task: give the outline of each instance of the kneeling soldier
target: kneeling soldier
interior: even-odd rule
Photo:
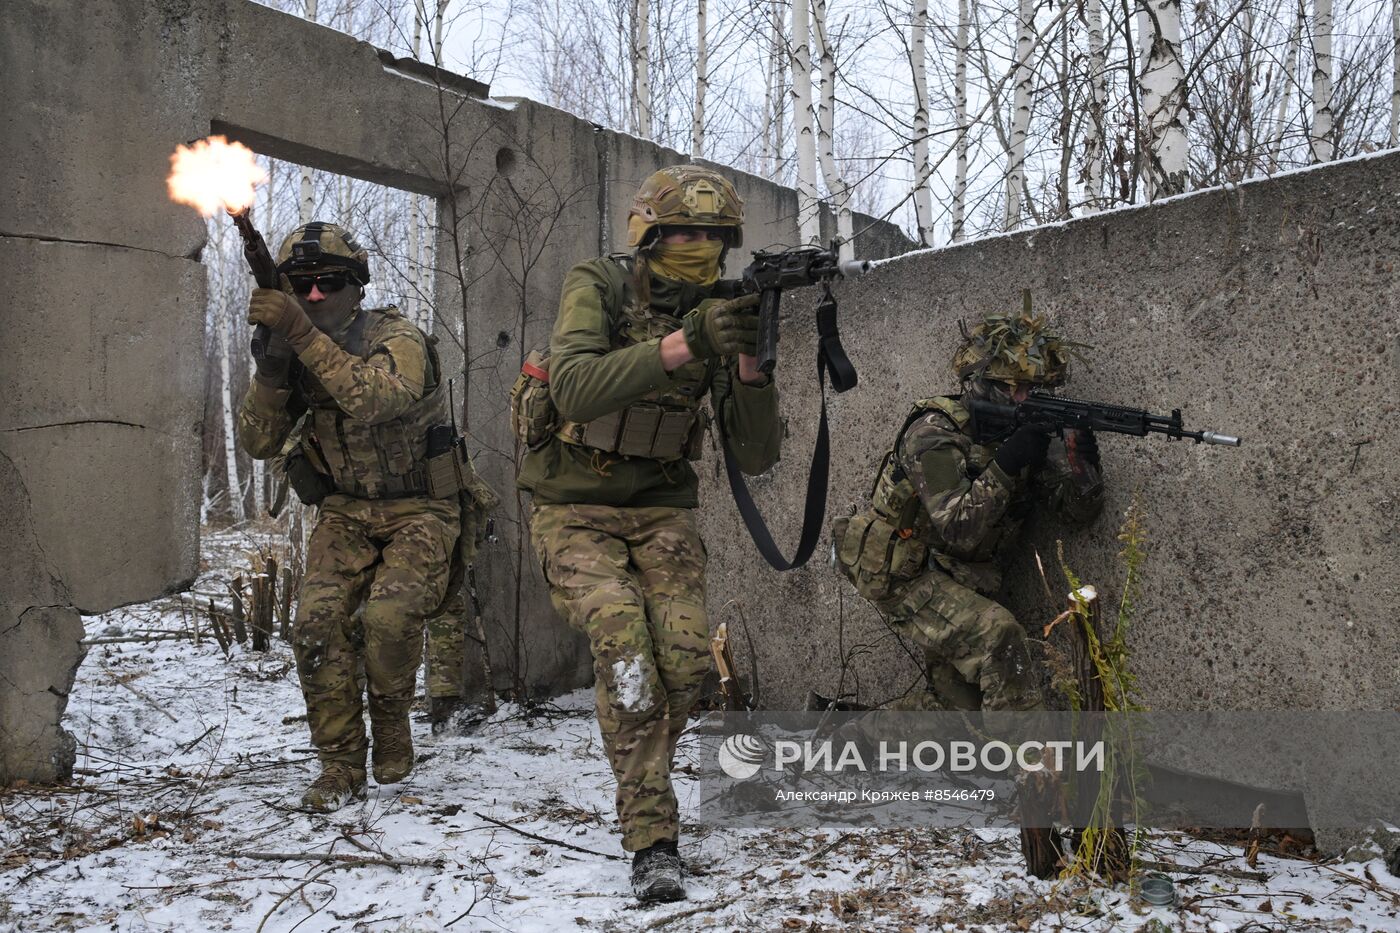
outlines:
[[[833,524],[837,561],[844,575],[891,620],[895,628],[925,649],[930,690],[919,705],[936,709],[1019,711],[1043,708],[1039,673],[1030,661],[1024,629],[997,599],[1002,576],[1001,555],[1033,510],[1049,507],[1060,519],[1081,525],[1093,519],[1101,508],[1103,487],[1097,443],[1092,432],[1072,431],[1061,442],[1046,425],[1025,424],[1003,439],[977,438],[964,400],[979,399],[1008,405],[1025,399],[1032,387],[1057,387],[1067,378],[1069,346],[1048,330],[1045,318],[1024,314],[987,316],[970,330],[952,362],[963,386],[963,394],[917,400],[905,417],[878,471],[869,508]]]

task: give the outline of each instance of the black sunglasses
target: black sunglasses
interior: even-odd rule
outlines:
[[[325,294],[331,294],[339,291],[351,283],[352,277],[346,273],[340,272],[329,272],[331,273],[291,275],[287,276],[295,293],[301,295],[308,295],[314,286]]]

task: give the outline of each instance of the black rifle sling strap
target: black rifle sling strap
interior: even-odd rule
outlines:
[[[825,512],[830,464],[828,415],[825,389],[828,373],[834,391],[843,392],[857,385],[857,373],[844,352],[837,325],[837,305],[828,285],[817,309],[819,344],[817,358],[817,371],[821,405],[817,434],[809,472],[802,530],[796,552],[791,560],[784,557],[777,547],[730,450],[722,400],[715,406],[726,470],[733,497],[752,538],[762,555],[773,568],[783,571],[799,568],[809,560],[821,535]]]

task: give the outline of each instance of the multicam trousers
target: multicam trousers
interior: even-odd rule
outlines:
[[[356,671],[362,666],[371,718],[390,720],[407,716],[422,650],[424,620],[440,606],[448,582],[451,556],[461,524],[458,500],[416,498],[369,500],[334,494],[323,501],[310,542],[292,639],[312,738],[322,761],[341,761],[363,770],[367,746],[363,720],[362,686]]]
[[[1039,709],[1043,704],[1038,672],[1030,657],[1024,631],[1008,609],[959,583],[941,569],[930,569],[877,604],[899,631],[925,649],[931,690],[937,697],[936,706],[954,709],[1012,711]]]
[[[469,619],[469,601],[467,587],[463,585],[426,623],[426,662],[425,681],[428,696],[434,698],[456,698],[464,696],[466,679],[466,625]]]
[[[531,534],[557,610],[590,639],[596,679],[596,709],[605,750],[617,781],[616,803],[626,851],[637,851],[659,841],[676,840],[679,830],[677,804],[670,777],[676,745],[709,667],[708,623],[704,605],[705,552],[692,510],[677,508],[622,508],[594,505],[536,505],[531,520]]]

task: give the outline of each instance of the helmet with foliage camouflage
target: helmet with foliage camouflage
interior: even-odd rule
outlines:
[[[1047,317],[1030,314],[1028,295],[1024,310],[1018,313],[990,313],[970,328],[960,323],[964,341],[953,357],[953,367],[961,379],[985,379],[1006,382],[1025,382],[1053,386],[1062,384],[1068,376],[1069,357],[1082,345],[1065,340],[1051,331]]]
[[[284,273],[322,269],[328,267],[344,268],[352,272],[362,286],[369,282],[368,252],[361,246],[350,231],[336,224],[314,221],[295,228],[283,241],[277,253],[277,272]]]
[[[628,246],[634,248],[644,245],[651,237],[653,231],[662,226],[724,227],[726,245],[731,248],[742,246],[743,204],[732,184],[716,171],[696,165],[680,165],[658,171],[645,180],[635,196],[628,218]]]

